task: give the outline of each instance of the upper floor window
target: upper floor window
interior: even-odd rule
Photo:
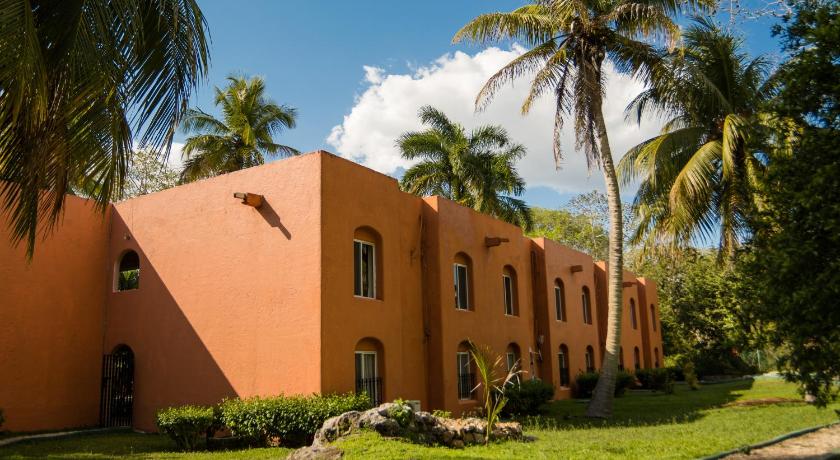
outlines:
[[[631,325],[634,330],[638,328],[636,312],[636,307],[634,299],[630,298],[630,313]]]
[[[556,321],[567,321],[565,302],[565,297],[564,286],[561,280],[557,279],[555,282],[555,286],[554,291],[555,299]]]
[[[117,269],[115,286],[117,291],[135,290],[139,288],[140,266],[138,254],[132,250],[127,250],[121,257]]]
[[[354,294],[359,297],[368,298],[381,298],[380,286],[381,284],[381,244],[379,235],[371,229],[366,227],[359,227],[354,234]]]
[[[654,333],[657,329],[656,313],[654,304],[651,304],[650,307],[652,327]]]
[[[584,286],[582,292],[582,299],[583,319],[585,324],[592,324],[592,314],[591,307],[590,292],[588,287]]]
[[[585,354],[585,358],[586,372],[594,372],[595,370],[594,350],[591,346],[587,346]]]
[[[468,256],[460,252],[455,258],[453,266],[455,304],[455,308],[459,310],[468,310],[472,309],[471,295],[472,295],[470,287],[471,283],[471,262]]]
[[[516,274],[512,267],[506,265],[503,272],[503,288],[505,315],[514,316],[518,315],[517,284]]]

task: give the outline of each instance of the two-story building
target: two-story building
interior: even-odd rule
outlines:
[[[27,263],[23,249],[0,244],[0,401],[10,430],[30,430],[97,425],[132,425],[141,430],[154,430],[154,413],[162,407],[190,403],[209,404],[234,396],[366,391],[378,401],[400,398],[418,401],[424,410],[443,409],[459,413],[476,405],[475,376],[466,348],[469,340],[504,354],[507,365],[519,364],[527,377],[538,377],[555,385],[557,398],[569,398],[575,374],[599,368],[606,329],[605,266],[582,253],[543,238],[529,239],[515,226],[438,197],[421,198],[400,191],[394,179],[328,153],[320,151],[111,204],[102,215],[88,200],[68,196],[63,221],[49,237],[38,243],[34,259]],[[659,366],[662,356],[655,283],[625,272],[621,363],[626,368]],[[8,241],[8,227],[0,224],[0,241]]]

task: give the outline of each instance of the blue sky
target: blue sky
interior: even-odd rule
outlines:
[[[364,110],[359,105],[360,99],[381,96],[377,103],[380,110],[396,98],[381,95],[386,91],[384,81],[391,76],[390,86],[398,85],[400,78],[422,79],[417,69],[446,67],[436,61],[444,55],[464,51],[467,61],[485,48],[473,45],[451,45],[451,38],[456,30],[476,15],[486,12],[512,10],[524,2],[508,0],[428,0],[421,2],[373,0],[343,1],[284,1],[250,0],[246,3],[217,0],[198,0],[208,22],[212,38],[211,67],[208,80],[193,98],[193,105],[215,113],[212,101],[214,85],[224,85],[224,78],[231,73],[264,76],[269,94],[275,101],[296,107],[299,111],[298,126],[282,135],[279,141],[305,151],[324,149],[338,153],[338,144],[328,142],[331,131],[357,108],[356,115]],[[592,173],[591,187],[585,184],[558,189],[542,184],[530,186],[524,198],[533,205],[556,207],[575,193],[598,187],[599,172]],[[744,33],[749,52],[778,54],[777,40],[770,36],[770,19],[745,21],[732,25]],[[524,161],[549,153],[529,148],[529,156]],[[488,114],[481,122],[504,123]],[[471,124],[468,114],[456,121]],[[379,119],[363,120],[359,123],[378,123]],[[376,168],[395,175],[400,170],[388,171],[384,167]],[[582,174],[579,170],[572,168],[567,174]],[[404,86],[404,91],[413,91],[410,86]],[[184,135],[180,134],[176,140],[183,141]],[[365,66],[374,70],[366,73]],[[351,130],[346,122],[343,129]],[[354,157],[358,152],[344,155]]]

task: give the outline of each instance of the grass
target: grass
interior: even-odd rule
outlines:
[[[836,421],[834,410],[840,408],[840,403],[821,410],[801,403],[790,403],[750,406],[724,405],[753,399],[797,397],[794,386],[778,380],[757,380],[708,385],[695,392],[679,384],[675,395],[635,393],[616,400],[614,417],[608,421],[594,421],[582,418],[586,404],[576,401],[560,401],[551,404],[544,415],[524,420],[527,435],[536,437],[535,441],[500,443],[457,450],[440,447],[427,447],[397,440],[383,439],[373,433],[365,433],[340,440],[337,444],[348,459],[361,458],[393,459],[402,458],[432,459],[443,458],[532,458],[695,458],[763,441],[791,431]],[[240,459],[282,458],[291,450],[274,448],[223,452],[177,453],[168,438],[124,432],[77,436],[67,439],[29,442],[0,448],[0,458],[108,459],[113,458],[158,459]]]

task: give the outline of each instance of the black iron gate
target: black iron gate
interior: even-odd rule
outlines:
[[[124,427],[131,426],[133,409],[134,371],[134,355],[130,348],[124,345],[116,348],[112,353],[103,356],[100,414],[100,425],[104,427]]]

